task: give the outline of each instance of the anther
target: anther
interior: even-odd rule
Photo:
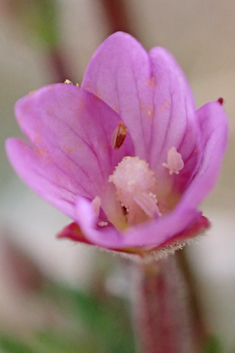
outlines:
[[[73,84],[73,83],[69,80],[67,79],[63,82],[66,84],[74,85]]]
[[[179,174],[179,170],[180,170],[184,167],[184,163],[182,159],[181,154],[177,152],[176,148],[174,146],[168,150],[167,159],[167,163],[164,163],[161,165],[169,169],[169,174],[172,175],[173,173],[178,174]]]
[[[126,137],[127,132],[128,130],[126,126],[124,125],[122,121],[120,121],[117,127],[114,131],[112,135],[112,136],[111,142],[112,148],[119,149],[123,144]]]

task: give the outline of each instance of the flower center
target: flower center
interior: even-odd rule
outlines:
[[[109,178],[109,182],[113,182],[116,188],[116,195],[117,199],[126,210],[129,225],[139,223],[156,216],[161,216],[157,203],[156,191],[157,189],[157,182],[154,171],[150,170],[147,162],[136,157],[131,157],[127,156],[119,163],[114,172]]]

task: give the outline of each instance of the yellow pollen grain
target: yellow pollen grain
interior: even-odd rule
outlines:
[[[65,168],[64,169],[65,171],[69,171],[73,170],[73,167],[70,165],[69,165]]]
[[[162,104],[161,110],[163,110],[168,107],[169,103],[167,100],[163,105]]]
[[[154,87],[156,83],[155,81],[155,77],[154,76],[148,81],[147,82],[147,83],[150,87],[151,89],[154,88]]]
[[[65,146],[65,151],[69,153],[73,152],[73,149],[66,147]]]
[[[147,109],[147,116],[150,120],[153,116],[153,110],[151,109]]]
[[[36,145],[40,144],[42,139],[41,134],[40,132],[36,132],[34,138],[34,142]]]
[[[46,149],[42,149],[38,148],[37,150],[36,148],[36,153],[41,156],[46,156],[47,154],[47,150]]]

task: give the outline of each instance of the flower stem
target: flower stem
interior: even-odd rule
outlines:
[[[191,353],[195,352],[191,326],[191,314],[188,307],[187,294],[186,288],[183,282],[183,279],[176,264],[175,256],[169,256],[163,259],[146,264],[142,263],[133,265],[133,303],[134,319],[138,349],[142,353]]]

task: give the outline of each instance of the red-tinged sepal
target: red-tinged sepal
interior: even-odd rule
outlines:
[[[118,253],[133,255],[138,255],[142,258],[146,258],[150,255],[158,256],[162,253],[174,252],[176,250],[183,247],[186,244],[191,242],[195,238],[207,230],[210,226],[210,222],[205,216],[201,216],[196,222],[182,232],[174,236],[173,238],[157,247],[140,248],[136,247],[115,249],[111,248],[106,249]],[[90,245],[97,246],[88,240],[82,232],[78,224],[74,222],[64,228],[57,234],[57,238],[60,239],[67,238],[74,241]]]
[[[72,223],[63,228],[57,235],[56,237],[59,239],[67,238],[74,241],[92,245],[92,243],[85,237],[80,228],[75,222],[72,222]]]

